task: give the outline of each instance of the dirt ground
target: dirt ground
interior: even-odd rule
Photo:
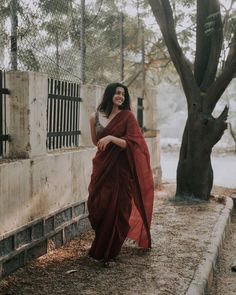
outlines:
[[[223,200],[214,198],[208,203],[197,203],[193,204],[177,203],[170,200],[170,195],[173,195],[174,189],[173,185],[166,184],[163,190],[156,192],[152,229],[153,249],[146,251],[137,248],[129,242],[124,245],[115,265],[106,269],[99,263],[90,260],[86,255],[93,238],[92,230],[60,249],[51,251],[47,254],[39,258],[0,282],[0,295],[46,295],[50,294],[54,295],[61,294],[71,295],[78,294],[120,294],[124,295],[139,294],[177,295],[185,293],[193,277],[194,272],[198,265],[209,241],[212,230],[224,205]],[[229,195],[232,191],[218,187],[213,192],[215,196]]]

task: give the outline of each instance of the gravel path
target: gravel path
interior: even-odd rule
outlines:
[[[236,265],[236,211],[234,211],[232,220],[231,229],[225,241],[224,246],[220,253],[220,257],[215,274],[210,294],[209,295],[236,295],[236,272],[231,272],[231,265],[234,260]]]
[[[87,256],[87,252],[93,237],[93,232],[88,232],[80,238],[69,243],[60,249],[52,251],[16,272],[11,276],[0,282],[0,295],[31,295],[65,294],[69,295],[88,294],[120,294],[125,295],[138,294],[179,295],[185,293],[206,248],[213,228],[224,205],[212,198],[209,203],[187,204],[170,202],[169,196],[173,195],[174,185],[166,185],[164,189],[156,193],[153,222],[152,226],[153,248],[149,251],[145,251],[127,243],[123,248],[114,267],[106,268],[102,267],[100,263],[93,262]],[[229,190],[218,188],[214,194],[230,194]]]

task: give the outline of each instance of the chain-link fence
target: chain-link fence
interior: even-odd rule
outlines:
[[[94,83],[106,83],[112,80],[121,80],[122,74],[126,80],[135,77],[142,69],[142,46],[142,24],[139,1],[132,0],[132,15],[128,15],[124,1],[122,6],[118,4],[123,1],[100,0],[32,0],[1,0],[0,7],[0,69],[13,69],[46,72],[52,77],[79,82]],[[146,30],[146,35],[150,36],[150,31]]]

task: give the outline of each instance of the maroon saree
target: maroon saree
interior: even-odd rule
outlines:
[[[127,148],[123,149],[111,143],[107,147],[105,151],[97,151],[95,158],[93,160],[93,168],[89,190],[88,207],[89,217],[92,227],[95,231],[95,237],[90,250],[90,255],[96,259],[102,259],[107,260],[113,258],[119,254],[122,245],[127,237],[136,241],[140,247],[151,248],[151,242],[150,227],[152,215],[154,191],[153,179],[150,164],[150,159],[147,146],[133,113],[127,110],[123,110],[116,115],[103,130],[101,137],[112,135],[126,140],[127,144]]]

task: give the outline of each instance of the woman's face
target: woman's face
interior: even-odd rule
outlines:
[[[117,106],[121,106],[123,103],[125,99],[125,91],[123,87],[117,87],[116,90],[115,95],[113,97],[113,104]]]

